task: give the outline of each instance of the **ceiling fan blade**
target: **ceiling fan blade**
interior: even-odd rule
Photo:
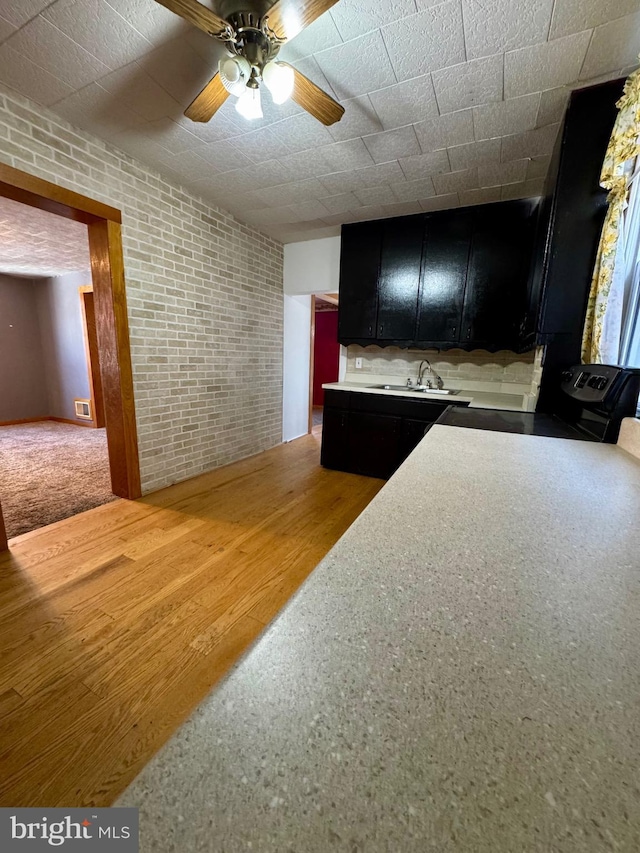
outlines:
[[[206,33],[215,36],[219,34],[224,33],[228,26],[227,22],[222,18],[196,0],[155,0],[160,4],[197,27]]]
[[[337,0],[277,0],[265,15],[268,19],[268,24],[278,37],[289,40],[293,38],[339,1]]]
[[[343,107],[325,92],[294,68],[294,90],[291,99],[327,127],[341,120],[345,111]]]
[[[185,112],[185,116],[195,122],[208,122],[217,111],[225,102],[229,96],[229,93],[223,84],[219,74],[217,73],[193,101],[189,106]]]

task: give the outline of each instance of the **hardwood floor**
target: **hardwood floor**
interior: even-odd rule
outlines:
[[[382,486],[382,481],[329,471],[319,467],[319,430],[312,435],[133,502],[119,500],[16,539],[9,553],[0,557],[0,806],[104,806],[110,804],[253,641]]]

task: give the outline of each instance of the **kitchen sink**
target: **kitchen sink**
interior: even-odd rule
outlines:
[[[456,390],[446,389],[432,389],[425,386],[415,387],[417,386],[398,385],[386,384],[379,384],[377,385],[368,386],[369,388],[379,390],[406,391],[417,393],[445,395],[454,395],[460,392]]]

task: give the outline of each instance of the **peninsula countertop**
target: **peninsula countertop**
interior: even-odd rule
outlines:
[[[435,426],[242,660],[116,803],[141,808],[141,851],[202,851],[416,853],[595,853],[640,850],[640,462],[612,445]]]

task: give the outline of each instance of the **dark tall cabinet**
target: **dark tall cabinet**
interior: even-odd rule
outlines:
[[[598,246],[606,212],[607,194],[599,185],[602,164],[617,115],[616,104],[622,94],[624,83],[622,79],[574,92],[565,119],[563,130],[557,143],[548,179],[543,210],[547,211],[545,232],[538,241],[534,266],[538,286],[542,288],[541,310],[537,329],[539,342],[546,345],[545,363],[538,409],[544,411],[555,410],[555,395],[562,369],[580,362],[582,335],[588,298]]]
[[[340,266],[340,288],[339,339],[359,339],[372,343],[376,336],[378,289],[382,235],[382,222],[365,222],[343,226],[343,232]]]

